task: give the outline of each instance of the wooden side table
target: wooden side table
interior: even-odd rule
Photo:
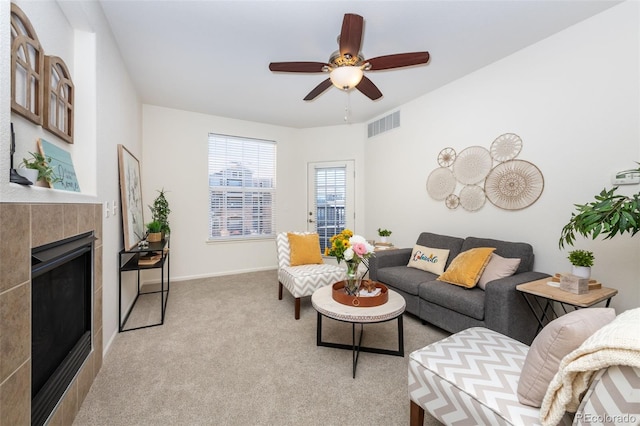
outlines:
[[[617,294],[618,290],[612,288],[602,287],[598,289],[591,290],[587,293],[580,295],[568,292],[547,284],[551,279],[550,277],[515,286],[517,290],[520,291],[538,322],[538,328],[536,334],[549,322],[560,316],[554,309],[553,302],[558,302],[566,314],[568,305],[575,309],[592,307],[596,304],[606,300],[606,307],[608,307],[613,296]],[[540,311],[538,315],[534,302]],[[538,298],[543,298],[546,302],[541,302]]]

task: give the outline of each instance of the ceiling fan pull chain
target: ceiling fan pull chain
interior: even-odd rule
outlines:
[[[345,107],[345,113],[344,120],[346,123],[350,123],[351,111],[350,99],[350,95],[351,91],[346,91],[347,97],[347,99]]]

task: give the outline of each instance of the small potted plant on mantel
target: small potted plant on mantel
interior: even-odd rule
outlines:
[[[20,168],[17,170],[19,174],[28,179],[35,185],[38,181],[46,182],[46,186],[50,187],[52,183],[62,181],[55,173],[53,169],[48,165],[51,161],[51,157],[45,157],[38,152],[29,152],[32,158],[24,158]]]
[[[590,278],[591,268],[594,263],[594,257],[593,252],[579,249],[568,252],[568,258],[570,262],[573,266],[572,270],[572,274],[582,278]]]
[[[392,233],[392,231],[385,229],[378,228],[378,234],[380,238],[380,242],[385,243],[387,243],[388,238]]]

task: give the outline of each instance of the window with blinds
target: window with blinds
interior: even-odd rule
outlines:
[[[230,136],[210,133],[208,139],[209,217],[209,240],[219,240],[261,238],[275,236],[276,146],[275,141],[270,141]]]

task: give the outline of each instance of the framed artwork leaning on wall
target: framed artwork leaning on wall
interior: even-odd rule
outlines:
[[[145,236],[145,228],[143,216],[140,164],[136,157],[122,145],[118,144],[119,176],[121,195],[122,225],[123,225],[124,245],[125,249],[129,250],[135,247]]]

